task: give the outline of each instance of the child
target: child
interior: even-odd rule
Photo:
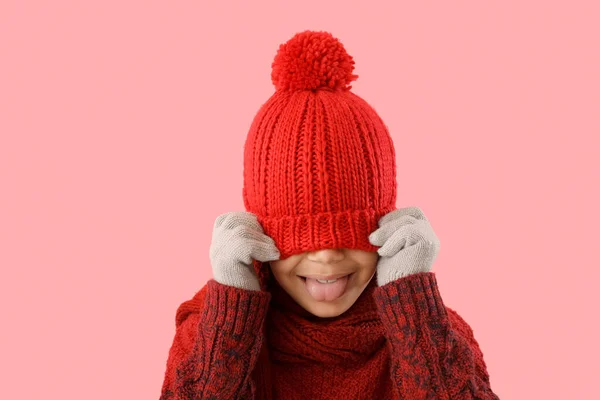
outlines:
[[[470,326],[442,301],[434,272],[429,272],[441,245],[423,212],[415,206],[396,210],[396,170],[394,145],[384,122],[367,102],[350,91],[355,63],[338,40],[328,32],[303,31],[280,46],[272,66],[271,78],[277,90],[255,116],[244,147],[244,178],[243,197],[246,211],[223,214],[216,219],[210,251],[213,278],[191,299],[181,304],[176,313],[176,334],[169,353],[161,400],[209,399],[499,399],[492,391],[483,356]]]

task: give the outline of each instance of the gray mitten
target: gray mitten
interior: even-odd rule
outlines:
[[[258,278],[253,266],[253,259],[264,262],[280,259],[280,253],[275,244],[274,240],[265,234],[256,216],[248,212],[230,212],[220,215],[215,221],[210,249],[210,258],[214,279],[222,284],[248,290],[261,290]]]
[[[380,256],[377,266],[377,277],[378,285],[382,286],[397,279],[421,272],[430,272],[440,248],[440,241],[422,210],[418,207],[408,207],[394,210],[382,217],[379,222],[379,228],[368,237],[372,245],[379,246],[378,252]]]

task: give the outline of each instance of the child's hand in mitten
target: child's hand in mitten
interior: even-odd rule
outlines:
[[[375,246],[381,246],[378,250],[380,257],[377,266],[377,284],[381,286],[403,277],[420,272],[429,272],[440,248],[439,240],[421,209],[417,207],[409,207],[395,210],[382,217],[379,221],[379,228],[369,236],[369,241]]]
[[[231,212],[220,215],[215,221],[210,249],[210,258],[214,279],[222,284],[248,290],[260,291],[260,284],[253,266],[253,259],[264,262],[280,259],[280,253],[271,237],[265,235],[262,227],[254,214],[247,212]]]

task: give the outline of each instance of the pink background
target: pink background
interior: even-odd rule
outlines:
[[[597,397],[599,238],[600,37],[597,2],[478,2],[426,3],[322,1],[218,2],[98,1],[0,1],[0,220],[2,399],[158,399],[174,330],[177,305],[191,297],[211,276],[208,255],[213,222],[220,213],[242,209],[242,145],[255,112],[273,92],[269,69],[278,46],[302,29],[328,30],[341,40],[356,62],[354,91],[376,108],[392,132],[398,155],[399,207],[417,205],[425,211],[442,243],[434,268],[445,303],[458,311],[472,327],[484,353],[494,390],[503,399],[589,399]]]

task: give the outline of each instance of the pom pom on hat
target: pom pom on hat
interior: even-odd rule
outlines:
[[[276,90],[315,90],[321,88],[328,88],[334,90],[351,90],[350,82],[357,79],[358,75],[353,74],[354,66],[354,60],[346,51],[341,42],[330,33],[322,31],[312,31],[308,30],[296,34],[279,48],[272,64],[271,78]]]

